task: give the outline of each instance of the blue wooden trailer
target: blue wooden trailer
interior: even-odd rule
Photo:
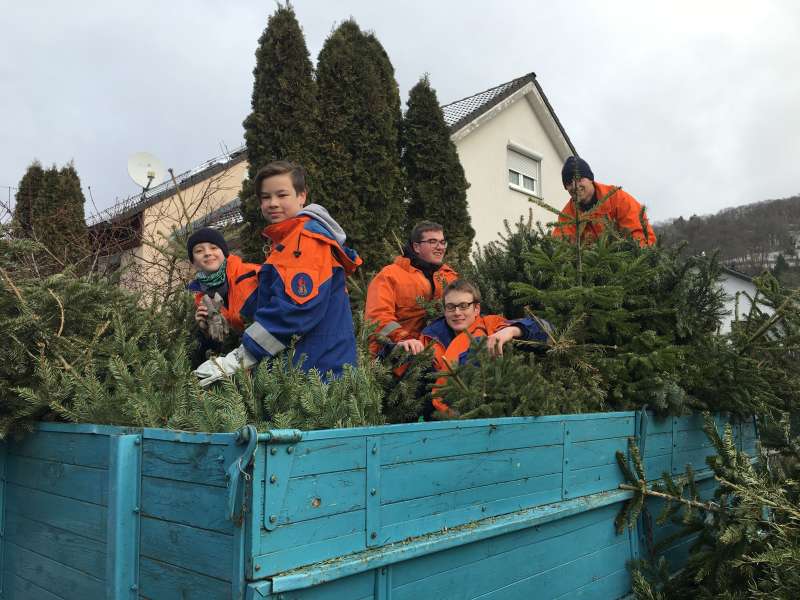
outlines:
[[[0,597],[4,600],[173,599],[334,600],[622,598],[631,591],[626,562],[644,553],[669,530],[641,520],[636,528],[617,535],[612,521],[631,493],[617,488],[622,481],[614,452],[627,450],[628,437],[638,438],[650,478],[665,472],[680,473],[691,463],[709,493],[714,487],[703,460],[711,451],[699,416],[659,419],[642,412],[612,413],[425,423],[305,432],[290,430],[257,432],[252,427],[233,434],[205,434],[89,425],[43,424],[25,438],[0,445],[0,565]],[[738,445],[753,451],[757,434],[752,423],[734,423]],[[684,540],[667,551],[678,564],[689,548]]]

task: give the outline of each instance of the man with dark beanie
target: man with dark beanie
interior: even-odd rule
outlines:
[[[240,333],[244,330],[243,314],[250,316],[254,308],[260,265],[243,262],[241,258],[229,253],[228,244],[220,232],[212,228],[202,228],[192,233],[187,242],[187,253],[190,261],[197,272],[194,280],[186,287],[195,294],[196,311],[195,316],[200,332],[197,354],[193,358],[194,367],[206,360],[208,351],[221,352],[224,335],[229,327]],[[223,318],[222,327],[216,327],[211,325],[219,322],[218,315]]]
[[[396,257],[392,263],[384,267],[373,279],[368,286],[365,310],[366,321],[377,325],[376,334],[370,342],[370,350],[377,355],[384,345],[381,340],[397,343],[404,340],[410,340],[422,350],[422,344],[418,339],[421,331],[426,325],[424,308],[418,304],[417,297],[429,300],[440,299],[447,284],[457,279],[458,275],[452,268],[443,262],[447,246],[442,225],[429,221],[422,221],[414,227],[402,256]]]
[[[576,203],[581,212],[593,221],[581,225],[580,239],[584,242],[593,242],[599,237],[607,221],[614,223],[618,229],[629,234],[643,246],[653,245],[657,239],[640,203],[632,196],[618,187],[604,184],[594,181],[594,175],[588,163],[580,157],[570,156],[566,161],[562,169],[562,182],[571,197],[563,209],[552,235],[556,237],[563,237],[574,241],[576,237],[576,228],[572,221],[576,213]]]

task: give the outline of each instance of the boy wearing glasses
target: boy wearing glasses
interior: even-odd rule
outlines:
[[[365,319],[377,325],[376,332],[369,345],[374,356],[378,354],[388,339],[391,343],[406,342],[405,346],[413,348],[415,354],[425,348],[418,338],[425,324],[425,309],[417,302],[418,298],[433,300],[441,298],[445,285],[457,279],[458,275],[452,268],[443,262],[447,247],[442,225],[429,221],[422,221],[414,227],[402,256],[396,257],[393,263],[383,268],[373,279],[368,286],[365,310]]]
[[[527,318],[510,321],[499,315],[480,315],[481,296],[478,288],[466,280],[455,280],[446,287],[443,295],[444,315],[423,329],[418,346],[409,340],[402,341],[397,344],[411,354],[415,354],[428,345],[432,345],[434,350],[434,366],[437,371],[446,371],[447,367],[462,364],[466,361],[472,338],[487,337],[486,343],[490,353],[494,355],[503,355],[503,345],[516,338],[545,343],[550,339],[548,333],[533,319]],[[434,409],[445,414],[451,413],[449,408],[440,398],[434,398],[432,402]],[[445,377],[436,381],[436,387],[443,385]]]

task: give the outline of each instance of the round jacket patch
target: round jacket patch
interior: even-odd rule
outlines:
[[[291,288],[294,294],[299,297],[305,297],[311,294],[313,290],[313,279],[306,273],[298,273],[291,279]]]

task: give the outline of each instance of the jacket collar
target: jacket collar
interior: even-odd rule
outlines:
[[[484,335],[488,335],[485,322],[482,315],[479,315],[468,329],[457,334],[448,326],[444,317],[439,317],[423,329],[422,333],[428,337],[435,339],[446,348],[450,345],[457,336],[464,332],[474,335],[477,331],[482,329]]]
[[[310,217],[305,216],[294,217],[278,223],[267,225],[262,232],[262,238],[270,240],[274,243],[280,243],[285,239],[300,225],[304,224]]]

